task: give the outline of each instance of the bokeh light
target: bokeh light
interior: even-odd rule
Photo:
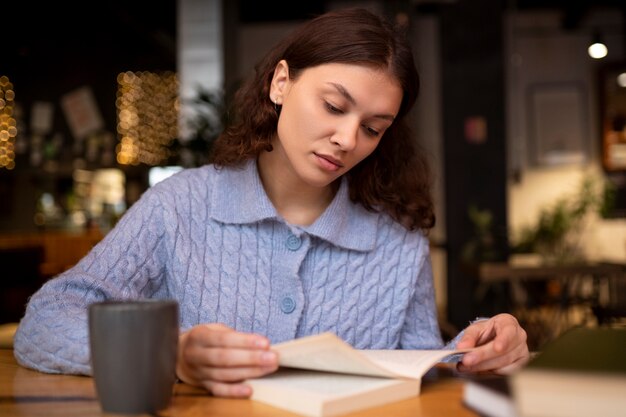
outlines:
[[[116,103],[117,113],[117,132],[121,139],[116,148],[117,160],[120,165],[136,165],[141,163],[152,166],[160,164],[170,156],[170,152],[167,146],[177,137],[178,101],[178,79],[174,72],[155,73],[151,72],[129,72],[119,73],[117,80],[118,86]]]

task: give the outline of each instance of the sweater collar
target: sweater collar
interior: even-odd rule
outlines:
[[[274,207],[267,195],[262,185],[255,160],[250,160],[238,167],[216,168],[216,179],[211,197],[211,206],[209,215],[215,220],[223,223],[236,224],[256,223],[266,220],[276,220],[287,224]],[[380,214],[367,211],[361,205],[351,202],[349,198],[349,187],[346,179],[342,178],[340,187],[330,205],[318,219],[310,226],[299,226],[289,225],[293,233],[298,235],[304,233],[316,236],[333,244],[350,250],[368,251],[374,248],[378,223]]]

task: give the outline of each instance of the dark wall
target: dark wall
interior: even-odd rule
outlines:
[[[159,71],[176,69],[176,0],[156,3],[140,0],[125,2],[118,0],[90,3],[46,2],[24,0],[8,2],[2,6],[3,30],[6,37],[0,62],[0,75],[7,75],[15,87],[16,101],[22,105],[27,122],[32,101],[49,101],[55,104],[54,128],[69,135],[59,104],[60,96],[84,85],[92,87],[108,130],[115,131],[116,118],[115,107],[117,73],[125,71]]]
[[[64,95],[80,87],[90,87],[104,122],[104,131],[117,135],[117,116],[116,112],[117,74],[126,71],[176,71],[176,0],[155,3],[145,0],[124,1],[114,0],[92,3],[24,1],[3,2],[1,7],[3,44],[0,59],[0,76],[8,76],[15,90],[15,102],[21,110],[21,115],[15,114],[18,121],[18,134],[31,143],[30,117],[33,103],[39,101],[53,104],[52,130],[43,137],[44,143],[52,143],[54,138],[62,138],[60,149],[55,155],[34,166],[30,164],[29,151],[16,155],[16,166],[13,171],[0,170],[0,231],[22,231],[34,228],[33,218],[37,199],[42,192],[63,193],[68,181],[71,187],[73,164],[77,156],[73,149],[74,141],[59,102]],[[131,168],[131,174],[141,179],[145,173]],[[97,164],[86,168],[100,168]]]
[[[493,216],[493,250],[497,257],[504,259],[507,251],[506,232],[506,158],[505,115],[505,74],[503,48],[502,2],[497,0],[462,0],[441,9],[442,111],[443,117],[446,213],[448,288],[448,320],[461,329],[482,310],[474,301],[475,281],[461,270],[463,248],[474,238],[474,228],[468,215],[470,204],[481,210],[489,210]],[[471,141],[465,131],[468,118],[482,118],[486,123],[487,131],[484,140]]]

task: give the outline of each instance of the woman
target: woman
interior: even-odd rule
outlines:
[[[104,239],[76,266],[46,284],[32,297],[15,339],[15,355],[22,364],[45,372],[90,373],[86,318],[88,304],[106,299],[173,298],[180,302],[181,328],[177,373],[180,380],[204,387],[216,396],[246,397],[252,393],[243,380],[275,371],[278,361],[269,344],[330,330],[357,348],[398,349],[431,349],[443,347],[437,320],[426,232],[434,223],[427,165],[415,148],[404,122],[418,94],[418,78],[409,45],[389,24],[367,11],[354,9],[325,14],[303,25],[272,50],[258,65],[255,76],[239,91],[234,104],[237,118],[214,145],[213,165],[186,170],[149,189]],[[449,346],[478,348],[465,356],[459,367],[463,370],[508,372],[529,359],[525,333],[511,315],[504,314],[470,324]]]

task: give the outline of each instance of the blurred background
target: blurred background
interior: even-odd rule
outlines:
[[[415,137],[432,163],[437,224],[430,237],[442,331],[447,338],[476,317],[506,311],[515,313],[531,335],[531,347],[538,347],[570,326],[624,323],[626,303],[626,1],[508,0],[284,1],[165,0],[160,2],[111,0],[82,6],[24,1],[0,5],[4,25],[0,45],[0,323],[20,320],[26,298],[47,280],[71,266],[102,238],[148,187],[178,170],[207,163],[207,152],[224,124],[224,110],[237,87],[265,52],[301,22],[322,12],[347,7],[366,7],[405,27],[413,47],[423,87],[411,119]]]

